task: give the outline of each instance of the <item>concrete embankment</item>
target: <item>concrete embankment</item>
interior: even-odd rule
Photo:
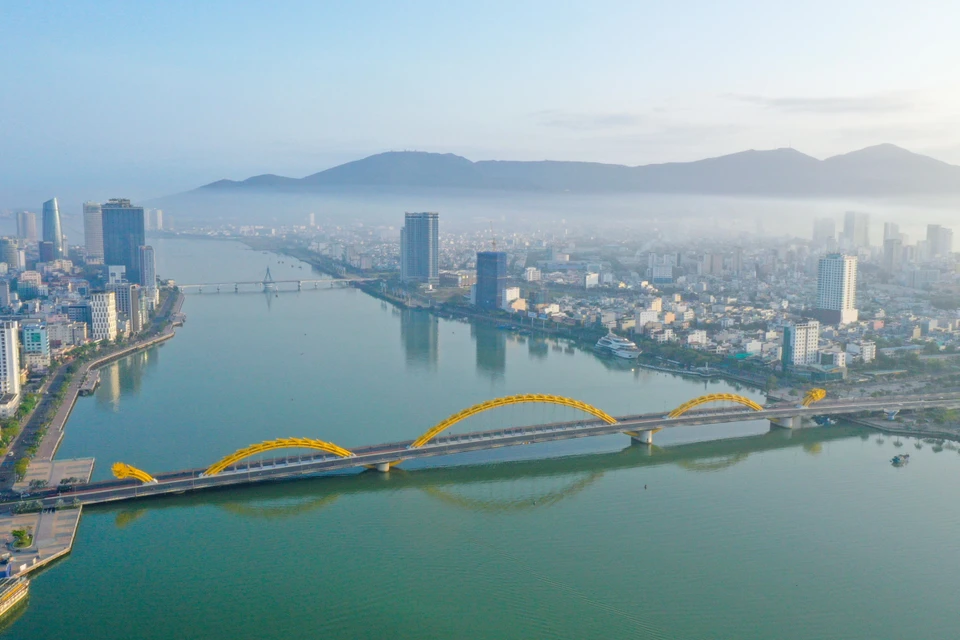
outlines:
[[[882,421],[850,417],[844,417],[844,421],[873,429],[884,433],[906,437],[927,438],[950,440],[960,442],[960,430],[946,428],[940,429],[927,427],[919,428],[910,428],[893,421]]]

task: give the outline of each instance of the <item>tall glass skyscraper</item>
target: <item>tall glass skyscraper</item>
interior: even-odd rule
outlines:
[[[506,253],[498,251],[477,252],[477,280],[475,292],[475,303],[480,309],[493,310],[502,308],[503,291],[506,286]]]
[[[94,202],[84,202],[83,207],[84,233],[86,253],[88,260],[103,262],[104,258],[103,230],[101,204]]]
[[[108,265],[121,265],[125,267],[127,281],[131,283],[141,282],[140,247],[145,245],[144,212],[143,207],[132,206],[128,199],[112,199],[108,202],[101,205],[104,263]]]
[[[438,256],[439,252],[438,231],[438,213],[423,212],[425,213],[405,213],[405,225],[401,232],[401,280],[405,282],[419,282],[431,284],[439,284]]]
[[[42,211],[43,233],[43,241],[53,243],[53,259],[60,259],[64,257],[63,237],[60,217],[57,199],[55,198],[43,203]]]

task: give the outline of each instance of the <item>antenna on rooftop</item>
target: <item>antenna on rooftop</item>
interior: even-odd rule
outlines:
[[[492,250],[496,252],[496,237],[494,232],[493,223],[491,220],[490,224],[491,236],[491,240]]]

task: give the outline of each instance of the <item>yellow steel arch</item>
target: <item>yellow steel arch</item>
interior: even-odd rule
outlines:
[[[111,470],[116,478],[121,479],[133,478],[138,480],[145,484],[157,482],[152,476],[145,472],[130,465],[121,462],[117,462],[112,465]]]
[[[733,402],[747,407],[757,411],[763,410],[762,406],[746,397],[735,394],[724,393],[705,395],[691,400],[679,406],[668,414],[668,418],[675,418],[692,409],[701,405],[716,402]]]
[[[820,388],[816,388],[810,390],[806,393],[802,402],[802,406],[808,407],[817,402],[824,399],[827,394],[827,390]]]
[[[598,408],[583,402],[561,396],[541,394],[520,394],[493,399],[470,407],[450,416],[430,429],[412,443],[409,448],[417,448],[423,446],[439,434],[459,422],[472,416],[491,409],[515,404],[532,403],[542,403],[559,405],[575,408],[590,414],[610,424],[616,423],[616,419]]]
[[[332,443],[310,438],[282,438],[258,443],[236,451],[215,463],[204,472],[203,476],[210,476],[218,474],[226,468],[244,459],[257,454],[278,449],[303,448],[325,451],[341,457],[349,457],[354,455],[352,452]]]

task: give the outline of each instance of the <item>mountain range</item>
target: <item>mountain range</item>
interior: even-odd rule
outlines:
[[[299,192],[334,188],[381,187],[454,188],[527,191],[616,192],[806,196],[837,195],[879,196],[909,194],[960,194],[960,167],[886,143],[821,160],[789,148],[770,150],[751,150],[697,161],[631,166],[584,162],[550,161],[472,161],[457,155],[409,151],[381,153],[300,178],[264,174],[240,181],[222,180],[200,187],[198,191],[234,192],[240,190]]]

